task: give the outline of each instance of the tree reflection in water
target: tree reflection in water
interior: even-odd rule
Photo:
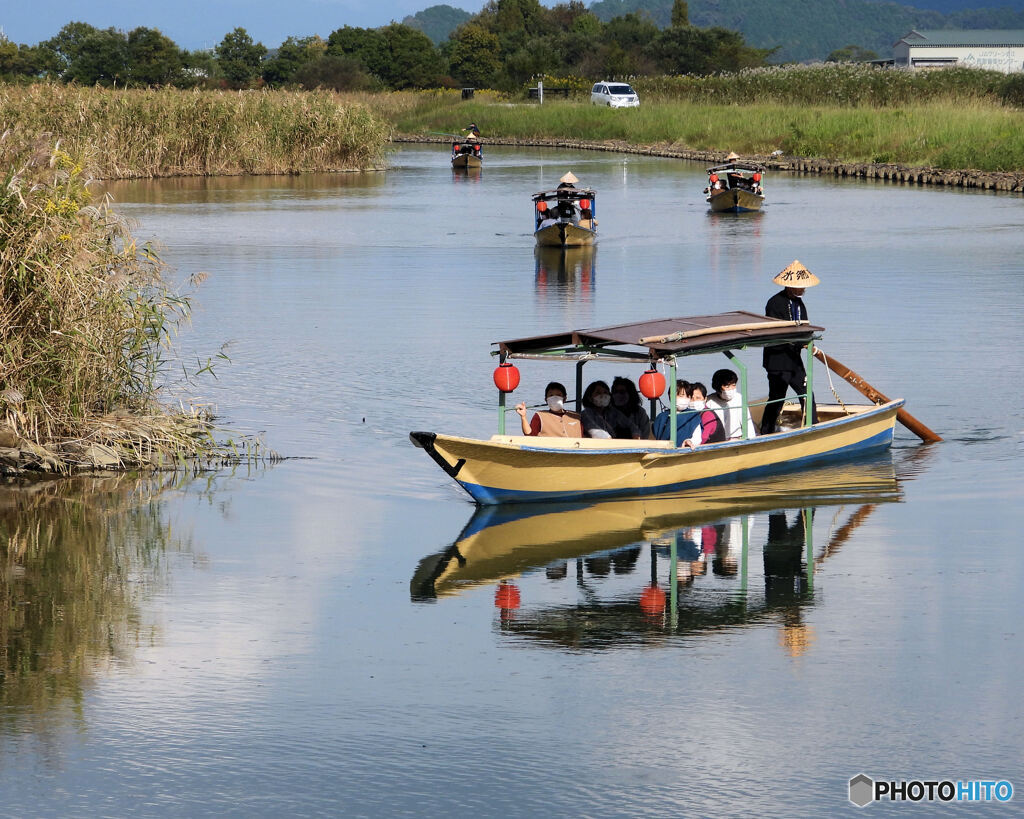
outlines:
[[[158,496],[187,478],[165,473],[141,477],[133,475],[84,477],[0,487],[0,733],[14,730],[27,720],[34,732],[56,722],[53,718],[57,709],[71,709],[79,719],[83,693],[98,676],[116,666],[131,664],[134,649],[155,640],[154,630],[140,616],[140,601],[167,584],[164,556],[169,549],[188,549],[190,544],[173,536]]]

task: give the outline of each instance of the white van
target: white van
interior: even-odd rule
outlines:
[[[630,85],[624,83],[606,82],[600,82],[593,86],[591,94],[591,103],[615,108],[622,107],[639,107],[639,97]]]

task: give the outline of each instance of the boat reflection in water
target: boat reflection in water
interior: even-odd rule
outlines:
[[[596,270],[596,255],[597,251],[595,246],[563,248],[538,246],[534,250],[536,262],[535,275],[535,286],[538,293],[543,293],[549,289],[569,290],[579,293],[589,293],[594,289]]]
[[[877,505],[902,499],[889,453],[867,460],[774,478],[671,495],[592,503],[518,505],[479,508],[450,548],[422,559],[411,581],[412,600],[426,603],[493,584],[501,631],[567,649],[599,649],[661,641],[676,635],[693,635],[761,623],[780,623],[780,642],[794,656],[806,650],[813,638],[800,610],[814,602],[814,569],[836,552]]]

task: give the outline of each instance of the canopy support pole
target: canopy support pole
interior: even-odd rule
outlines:
[[[748,379],[747,368],[736,356],[732,351],[725,351],[725,353],[739,370],[740,378],[741,401],[742,405],[741,414],[741,438],[745,441],[748,437],[748,429],[750,416],[748,394]],[[728,436],[728,429],[726,433]]]

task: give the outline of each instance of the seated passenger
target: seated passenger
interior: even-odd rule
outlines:
[[[706,405],[708,409],[713,411],[723,426],[726,440],[743,439],[742,413],[743,399],[736,388],[738,379],[737,374],[728,368],[714,372],[712,379],[712,386],[715,391],[707,398]],[[748,411],[747,428],[747,438],[753,438],[757,434]]]
[[[687,381],[680,379],[676,383],[676,445],[680,447],[687,446],[693,449],[702,442],[701,412],[704,408],[703,395],[700,404],[700,411],[694,410],[691,406],[692,385]],[[670,440],[671,411],[667,409],[658,414],[654,422],[653,429],[655,438],[659,440]]]
[[[550,382],[545,389],[545,400],[548,406],[548,410],[535,413],[529,424],[526,419],[526,406],[524,402],[517,404],[515,408],[521,419],[522,435],[548,437],[582,437],[582,426],[579,414],[565,409],[567,395],[565,387],[560,382]]]
[[[623,377],[616,377],[613,381],[611,389],[612,405],[622,413],[640,433],[639,437],[646,440],[651,438],[651,422],[649,416],[642,403],[641,397],[635,385],[630,379]],[[632,437],[628,428],[622,428],[617,430],[615,437],[624,438]]]
[[[705,386],[699,382],[691,384],[690,397],[690,409],[700,414],[701,437],[699,443],[704,444],[721,442],[725,440],[724,428],[715,412],[706,409],[706,403],[707,391]],[[684,444],[695,448],[695,444],[684,442]]]
[[[606,382],[598,380],[590,384],[584,393],[582,400],[583,404],[582,421],[584,435],[593,438],[617,438],[617,431],[625,430],[629,433],[620,437],[640,439],[640,430],[617,409],[611,405],[611,392]]]

